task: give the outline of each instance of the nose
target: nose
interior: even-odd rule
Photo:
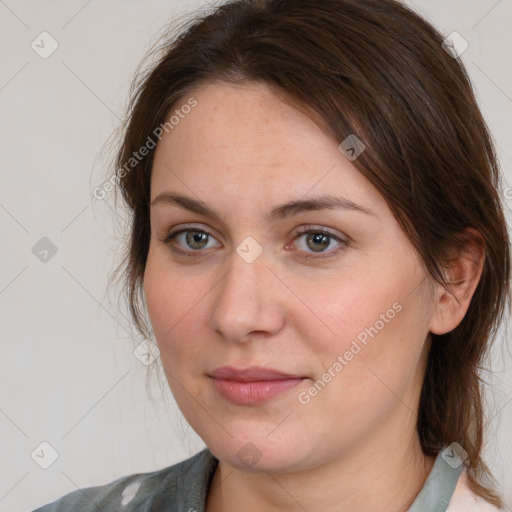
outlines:
[[[211,327],[225,339],[230,341],[241,342],[249,341],[255,337],[267,337],[278,333],[282,328],[285,322],[285,316],[283,306],[279,298],[283,292],[283,286],[267,266],[263,252],[254,262],[248,263],[233,250],[230,268],[215,289],[217,294],[214,300],[211,318]]]

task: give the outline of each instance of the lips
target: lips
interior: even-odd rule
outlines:
[[[240,405],[255,405],[269,400],[293,388],[303,381],[305,377],[284,373],[280,371],[263,367],[237,368],[230,366],[226,366],[215,369],[208,374],[212,379],[214,386],[218,393],[225,399],[232,403]]]
[[[299,378],[299,377],[268,368],[260,367],[252,367],[244,369],[240,369],[230,366],[224,366],[214,370],[209,374],[211,377],[242,382],[249,382],[262,381],[290,379]]]

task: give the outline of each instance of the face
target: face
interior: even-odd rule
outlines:
[[[384,443],[400,443],[404,435],[415,432],[417,405],[428,347],[426,342],[433,310],[428,280],[416,252],[381,195],[338,149],[339,143],[301,111],[283,102],[263,84],[235,86],[220,82],[198,87],[190,95],[198,102],[157,144],[151,183],[151,239],[144,280],[147,306],[169,385],[184,416],[217,458],[233,467],[246,470],[297,471],[327,464],[358,449],[375,450]]]

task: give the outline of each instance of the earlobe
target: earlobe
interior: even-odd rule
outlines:
[[[430,332],[440,335],[451,331],[459,325],[468,310],[470,303],[481,277],[485,260],[485,241],[479,232],[472,228],[468,228],[458,237],[461,245],[453,245],[443,262],[443,266],[448,285],[446,289],[437,283],[435,298],[434,311],[430,327]]]

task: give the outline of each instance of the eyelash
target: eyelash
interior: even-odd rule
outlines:
[[[302,226],[297,232],[294,240],[305,234],[321,234],[325,235],[341,244],[338,248],[332,250],[325,253],[308,253],[308,255],[302,257],[306,259],[319,259],[332,257],[345,248],[347,244],[347,241],[340,238],[326,228],[310,226]],[[169,234],[162,242],[168,245],[171,250],[176,253],[188,257],[200,257],[206,251],[200,250],[184,250],[172,245],[173,240],[180,234],[190,232],[202,233],[214,238],[211,233],[203,229],[188,227]]]

